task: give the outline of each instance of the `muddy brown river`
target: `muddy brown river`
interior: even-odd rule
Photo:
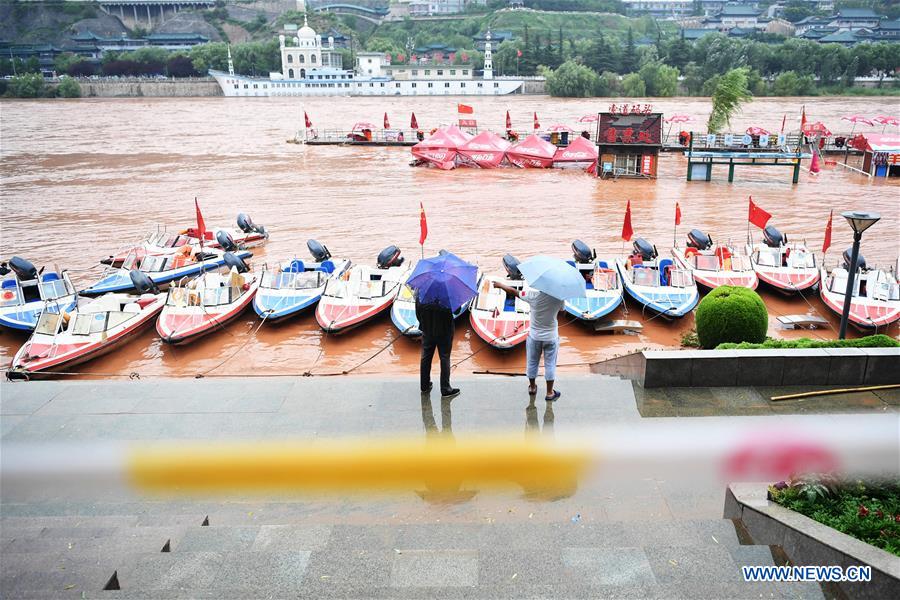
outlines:
[[[894,265],[900,248],[900,181],[874,180],[836,165],[827,165],[818,176],[802,171],[799,185],[791,185],[789,168],[738,168],[734,185],[726,182],[727,169],[720,167],[713,182],[685,182],[686,160],[675,153],[661,157],[658,181],[600,181],[578,171],[511,169],[441,171],[409,167],[409,148],[310,147],[286,143],[301,125],[305,109],[318,129],[345,129],[360,119],[380,123],[386,110],[395,126],[408,125],[411,109],[424,129],[454,122],[457,98],[242,99],[190,98],[186,99],[86,99],[70,101],[5,101],[0,104],[2,197],[0,256],[21,255],[39,266],[55,264],[70,270],[77,285],[86,286],[100,276],[97,261],[164,224],[177,230],[194,222],[193,198],[199,198],[207,225],[231,225],[242,210],[272,233],[267,245],[254,251],[253,265],[307,255],[305,240],[313,237],[327,244],[334,255],[370,263],[387,244],[399,244],[410,261],[419,257],[419,201],[425,204],[429,227],[426,254],[444,247],[490,271],[502,271],[501,255],[553,254],[568,257],[570,241],[579,237],[607,257],[624,252],[620,235],[626,202],[631,199],[634,234],[651,240],[663,251],[672,244],[674,204],[679,201],[683,215],[678,244],[691,227],[701,228],[719,240],[745,241],[748,194],[773,216],[772,223],[795,239],[804,239],[819,252],[829,210],[867,209],[881,212],[882,220],[864,236],[862,251],[869,264]],[[167,347],[151,329],[109,355],[78,367],[84,373],[153,376],[333,373],[353,368],[387,345],[398,334],[387,315],[342,336],[323,336],[312,314],[256,331],[258,321],[252,310],[226,328],[185,347]],[[639,305],[629,301],[611,317],[645,322],[639,335],[602,335],[561,315],[561,364],[581,370],[586,363],[638,348],[677,346],[682,334],[693,327],[693,316],[672,323],[642,315]],[[757,99],[732,122],[734,132],[755,125],[777,132],[786,113],[788,130],[798,130],[800,107],[805,104],[809,120],[822,120],[834,133],[850,133],[841,115],[900,113],[897,100],[854,98],[828,99]],[[535,111],[545,126],[605,110],[611,100],[566,100],[522,96],[471,100],[480,126],[502,131],[507,109],[517,129],[528,129]],[[837,320],[814,294],[790,299],[761,289],[771,316],[770,335],[836,337]],[[523,370],[524,348],[504,354],[486,347],[463,321],[458,327],[453,357],[458,371]],[[416,373],[419,344],[402,338],[353,372],[408,374]],[[711,107],[706,99],[680,98],[652,102],[657,111],[692,115],[700,131]],[[774,322],[778,315],[809,313],[825,316],[834,327],[814,332],[783,331]],[[833,265],[851,241],[850,227],[838,216],[826,264]],[[0,335],[0,359],[5,365],[26,338],[4,330]],[[881,131],[862,126],[857,131]]]

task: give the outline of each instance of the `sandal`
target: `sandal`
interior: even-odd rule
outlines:
[[[545,401],[548,402],[553,402],[559,399],[561,395],[561,391],[555,390],[552,396],[545,396]]]
[[[537,385],[533,385],[535,386],[528,386],[528,393],[531,397],[532,396],[536,395],[537,391]]]

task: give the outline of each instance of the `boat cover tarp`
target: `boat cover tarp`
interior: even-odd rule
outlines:
[[[598,159],[598,151],[593,142],[581,136],[577,136],[567,147],[562,147],[557,149],[553,158],[553,163],[592,163]]]
[[[556,146],[532,133],[519,143],[512,146],[507,152],[507,158],[516,166],[522,168],[548,168],[552,166],[554,156],[556,152]]]
[[[875,153],[900,153],[900,135],[892,134],[862,134],[865,138],[866,145],[865,150]]]
[[[475,165],[482,168],[495,168],[500,165],[511,145],[508,141],[491,131],[484,131],[458,148],[459,156],[464,157],[466,163]]]
[[[416,158],[425,161],[445,170],[453,169],[456,165],[456,158],[459,147],[467,142],[471,137],[455,126],[439,129],[430,136],[412,147],[411,152]]]

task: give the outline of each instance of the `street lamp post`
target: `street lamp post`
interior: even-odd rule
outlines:
[[[850,263],[848,270],[847,284],[839,332],[839,339],[845,339],[849,314],[853,292],[862,233],[877,222],[880,218],[879,213],[858,211],[849,211],[841,214],[850,224],[854,232]]]

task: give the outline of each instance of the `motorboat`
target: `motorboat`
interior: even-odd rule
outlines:
[[[152,322],[163,309],[165,297],[144,273],[135,270],[130,273],[136,293],[109,293],[93,298],[70,311],[52,312],[46,311],[41,314],[30,338],[15,355],[8,374],[9,378],[30,378],[52,372],[70,369],[74,366],[102,355],[129,341]]]
[[[524,280],[518,267],[520,261],[508,253],[503,259],[506,276],[485,274],[480,277],[478,284],[478,292],[470,307],[470,322],[476,334],[492,347],[500,349],[511,349],[525,341],[530,329],[530,305],[518,296],[510,297],[507,292],[492,285],[497,280],[519,291],[527,291],[531,289]]]
[[[676,247],[672,249],[673,257],[680,268],[692,271],[695,282],[709,289],[713,289],[723,285],[742,287],[756,290],[759,280],[748,256],[742,254],[733,246],[726,244],[715,244],[709,234],[693,228],[688,234],[685,247]]]
[[[263,268],[259,289],[253,301],[253,307],[256,313],[267,322],[276,322],[300,314],[314,306],[319,301],[328,280],[341,276],[350,266],[350,261],[346,259],[333,259],[327,247],[314,240],[308,240],[307,245],[313,260],[305,261],[296,258],[278,265],[273,269]]]
[[[168,232],[165,228],[160,228],[142,241],[100,261],[101,263],[115,267],[122,266],[130,254],[134,254],[141,258],[145,256],[162,256],[175,254],[184,246],[200,246],[200,239],[201,235],[197,227],[192,226],[174,233]],[[258,246],[266,241],[269,235],[264,226],[255,224],[247,214],[241,212],[237,218],[237,228],[213,227],[203,233],[203,248],[221,249],[221,245],[218,239],[220,231],[225,232],[237,247],[241,249],[246,249]]]
[[[164,307],[156,324],[156,329],[164,342],[176,345],[193,341],[217,330],[236,318],[250,305],[260,284],[259,274],[250,272],[246,263],[234,254],[226,251],[224,258],[228,271],[224,273],[217,271],[208,271],[197,277],[170,287]]]
[[[317,321],[324,332],[338,334],[358,326],[389,309],[397,296],[403,281],[408,277],[410,270],[409,265],[403,266],[404,260],[398,247],[393,245],[384,249],[377,257],[376,266],[357,264],[344,271],[341,276],[327,281],[316,310]]]
[[[888,270],[868,268],[864,257],[860,255],[857,262],[857,271],[854,281],[848,321],[858,328],[865,329],[877,329],[886,327],[900,319],[900,287],[897,280],[897,274]],[[846,295],[851,249],[844,251],[842,265],[833,269],[829,275],[824,267],[821,271],[821,280],[820,293],[822,301],[834,312],[841,316]]]
[[[236,245],[225,232],[219,232],[219,239],[224,249],[205,249],[201,251],[198,247],[189,245],[183,246],[180,251],[172,255],[144,256],[137,252],[130,253],[121,267],[107,267],[99,280],[81,293],[85,295],[96,295],[110,292],[127,291],[133,289],[132,281],[129,276],[131,270],[136,269],[146,274],[157,286],[163,286],[177,280],[198,275],[207,271],[214,271],[225,265],[225,253],[229,251],[239,258],[246,259],[253,255],[248,251],[238,249]]]
[[[820,279],[820,270],[816,263],[815,255],[801,242],[788,242],[787,236],[771,225],[763,229],[763,243],[747,244],[747,254],[760,281],[783,293],[801,292],[816,285]]]
[[[415,309],[415,298],[413,290],[406,284],[406,280],[408,280],[410,272],[404,280],[391,308],[391,319],[396,328],[404,335],[411,338],[421,338],[422,332],[419,328],[419,324]],[[469,309],[470,301],[456,309],[453,313],[453,318],[456,319],[463,315]]]
[[[699,302],[699,293],[691,271],[677,266],[671,258],[660,259],[655,246],[643,238],[639,238],[633,242],[633,254],[627,259],[616,259],[616,266],[626,292],[640,304],[666,318],[682,317],[691,311]]]
[[[33,331],[42,312],[57,313],[74,310],[77,300],[76,291],[66,271],[57,268],[52,271],[38,270],[32,263],[16,255],[6,263],[0,264],[0,275],[6,276],[0,284],[0,326],[16,330]]]
[[[595,321],[609,314],[623,302],[623,287],[614,264],[611,260],[597,260],[596,252],[591,250],[582,240],[575,240],[572,244],[573,259],[567,262],[577,269],[584,279],[586,296],[582,298],[571,298],[565,301],[564,310],[568,313],[584,321]]]

